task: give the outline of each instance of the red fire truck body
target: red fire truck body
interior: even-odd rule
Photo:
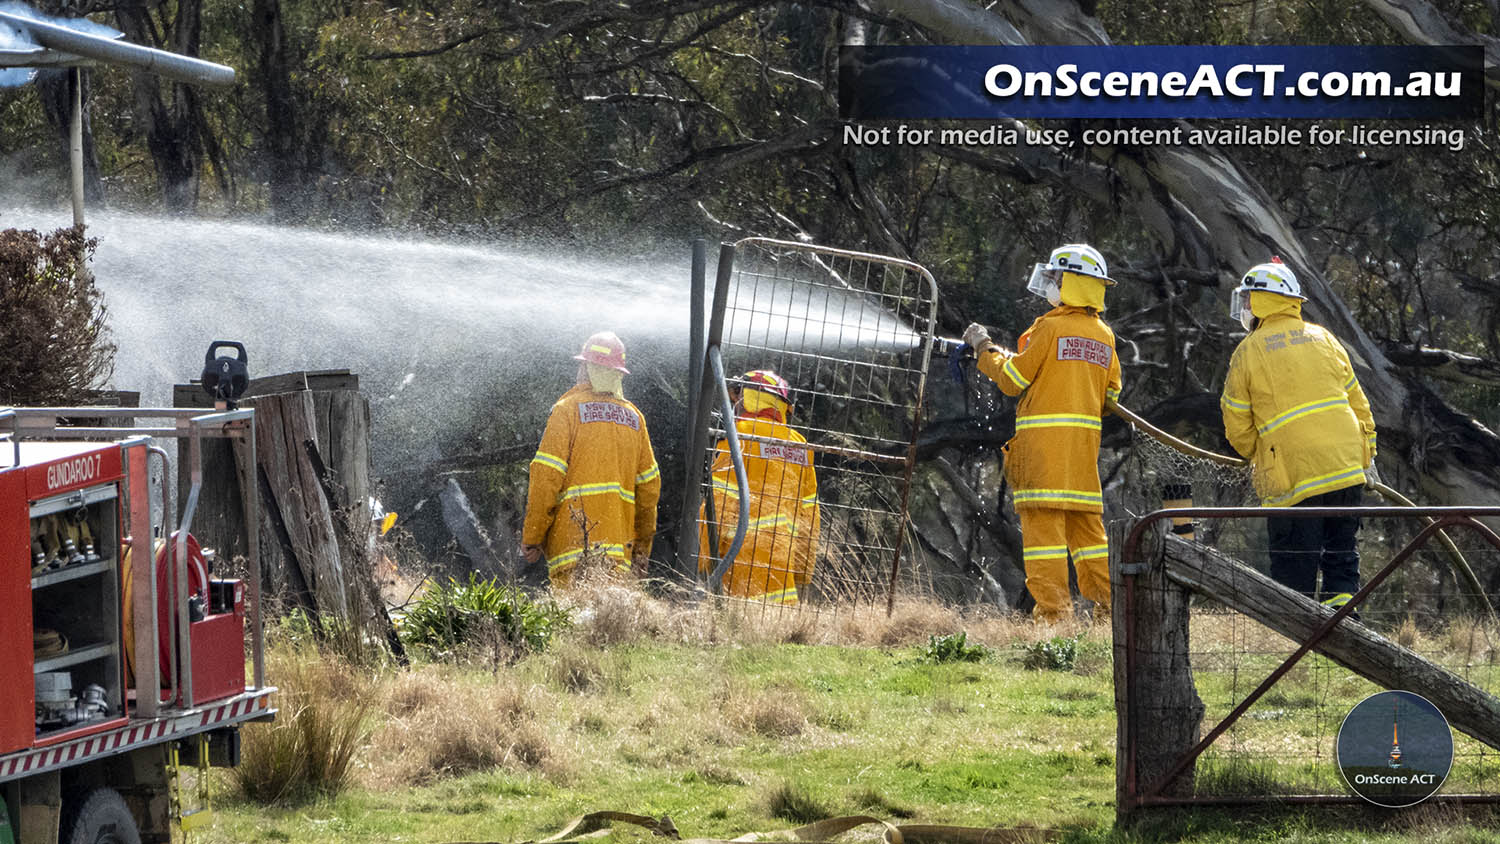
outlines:
[[[253,451],[253,411],[70,409],[0,409],[0,844],[115,841],[170,841],[172,825],[186,829],[208,818],[204,811],[189,823],[181,795],[172,792],[179,764],[237,764],[239,724],[271,718],[270,689],[264,683],[258,605],[258,558],[251,552],[249,583],[213,579],[195,541],[170,529],[175,510],[166,494],[168,452],[151,444],[150,435],[183,437],[195,472],[182,522],[189,525],[200,489],[199,437],[225,437]],[[172,424],[159,428],[63,428],[61,419],[83,416],[167,416]],[[247,634],[254,667],[249,683],[246,676]],[[160,461],[160,483],[151,482],[153,461]]]

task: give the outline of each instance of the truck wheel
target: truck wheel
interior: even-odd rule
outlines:
[[[70,806],[65,806],[60,844],[140,844],[140,838],[134,818],[123,799],[115,790],[108,788],[98,788],[80,795]]]

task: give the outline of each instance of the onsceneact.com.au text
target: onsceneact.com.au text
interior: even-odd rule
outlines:
[[[1289,97],[1458,97],[1461,93],[1462,73],[1412,70],[1400,83],[1388,71],[1307,71],[1288,76],[1285,64],[1235,64],[1221,74],[1217,66],[1203,63],[1191,74],[1179,71],[1080,71],[1079,65],[1068,63],[1049,71],[1024,71],[1012,64],[991,65],[984,77],[985,90],[995,97],[1011,97],[1019,94],[1028,97],[1112,97],[1191,98],[1199,96],[1274,97],[1279,91]]]

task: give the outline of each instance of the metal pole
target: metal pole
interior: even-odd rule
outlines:
[[[259,515],[260,493],[258,482],[258,464],[255,419],[253,415],[249,420],[244,439],[247,456],[240,488],[246,514],[248,589],[251,606],[253,681],[256,689],[265,688],[264,637],[261,586],[261,570],[259,550]]]
[[[128,509],[124,512],[127,523],[125,533],[130,537],[132,613],[137,634],[134,640],[132,658],[136,693],[135,715],[144,718],[155,718],[161,709],[160,691],[161,687],[158,618],[158,598],[155,574],[155,551],[151,527],[150,475],[150,455],[159,451],[144,438],[127,441],[123,445],[127,470]]]
[[[690,329],[689,374],[687,384],[687,435],[685,441],[683,493],[678,548],[679,561],[686,572],[694,572],[699,549],[696,519],[702,496],[698,478],[702,468],[703,448],[697,425],[702,394],[705,332],[706,241],[702,238],[693,240],[690,285]]]
[[[174,571],[177,579],[175,591],[178,626],[180,692],[179,698],[182,708],[191,709],[194,703],[191,656],[190,625],[188,601],[191,584],[188,575],[188,537],[202,487],[201,448],[201,428],[198,420],[193,420],[189,442],[190,466],[190,489],[183,515],[176,533]]]
[[[0,21],[26,33],[41,46],[101,62],[123,64],[145,69],[176,81],[199,84],[228,86],[234,83],[235,72],[232,68],[203,60],[79,31],[8,12],[0,11]]]
[[[706,271],[706,240],[699,238],[693,241],[692,246],[690,297],[690,337],[688,395],[689,420],[696,419],[696,411],[700,397],[704,366],[704,347],[706,331],[705,318]]]
[[[709,313],[707,334],[702,345],[704,355],[718,348],[722,337],[729,286],[733,270],[735,248],[733,244],[721,243],[712,304]],[[690,421],[689,436],[694,453],[701,455],[708,448],[707,431],[715,384],[710,372],[703,368],[700,362],[700,381],[697,387],[696,417]],[[691,511],[682,514],[682,535],[679,548],[697,548],[696,503]],[[717,538],[710,523],[710,547],[708,551],[711,558],[717,553]],[[686,468],[690,472],[697,468],[697,463],[690,463]],[[696,479],[688,478],[686,485],[696,486]],[[732,415],[725,420],[732,427]],[[694,494],[701,496],[701,489]]]
[[[162,632],[157,628],[158,608],[162,600],[161,589],[166,587],[156,581],[156,552],[155,535],[150,529],[150,514],[148,505],[146,516],[149,564],[144,570],[149,573],[150,612],[148,616],[150,623],[152,654],[150,664],[155,667],[159,658],[155,654]],[[161,483],[160,502],[162,517],[163,537],[171,537],[175,507],[172,500],[170,482],[171,460],[165,449],[150,445],[148,453],[157,455],[161,461]],[[158,694],[154,711],[158,711],[162,705],[170,706],[178,699],[179,681],[173,647],[169,646],[170,671],[171,679],[168,697],[164,699]],[[176,642],[175,636],[170,632],[176,628],[169,622],[168,629],[169,642]],[[160,688],[159,680],[151,688]],[[144,483],[149,487],[149,473]]]
[[[72,102],[70,126],[70,176],[72,200],[73,223],[76,228],[85,226],[84,211],[84,185],[82,128],[83,124],[82,98],[83,72],[81,67],[75,66],[70,69],[69,78],[72,91]]]
[[[738,518],[734,537],[723,558],[715,568],[710,577],[709,587],[716,594],[721,591],[723,578],[739,552],[746,534],[749,517],[749,496],[748,481],[734,421],[734,409],[728,394],[722,361],[717,344],[709,349],[708,358],[712,368],[713,378],[718,390],[725,422],[725,434],[735,474],[738,491]]]

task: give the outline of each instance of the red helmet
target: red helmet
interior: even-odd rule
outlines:
[[[614,369],[629,375],[629,371],[625,366],[626,355],[623,344],[616,334],[609,331],[602,331],[590,336],[585,342],[580,353],[574,359]]]
[[[740,379],[744,388],[762,391],[777,397],[787,404],[791,404],[789,383],[774,372],[769,370],[756,370],[745,373]]]

